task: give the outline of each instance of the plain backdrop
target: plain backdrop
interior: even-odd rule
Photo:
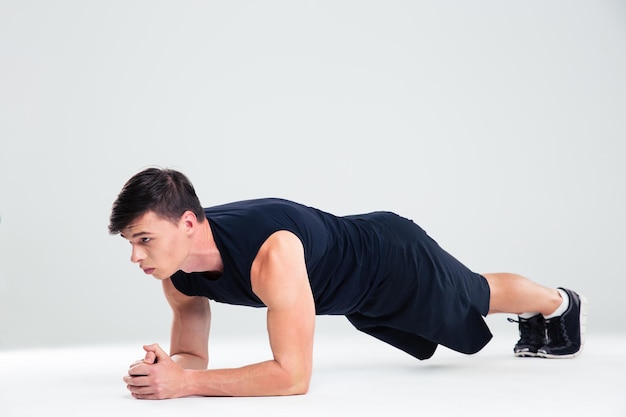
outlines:
[[[270,195],[292,199],[341,215],[378,210],[392,210],[413,219],[444,247],[474,271],[515,271],[550,286],[564,285],[586,294],[590,302],[589,333],[625,333],[626,324],[621,315],[625,295],[626,207],[626,5],[625,1],[482,1],[149,1],[127,0],[87,1],[0,0],[0,349],[168,340],[170,313],[158,283],[129,262],[130,246],[121,238],[107,235],[109,208],[126,179],[147,166],[179,168],[190,177],[204,206]],[[224,335],[264,332],[264,310],[214,305],[213,334]],[[318,332],[350,331],[344,318],[321,318]],[[497,327],[506,321],[501,316],[488,319]]]

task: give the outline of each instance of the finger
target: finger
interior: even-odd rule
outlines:
[[[152,351],[148,351],[143,361],[144,363],[148,364],[152,364],[156,363],[157,359],[157,358],[156,354]]]
[[[144,376],[124,376],[123,379],[125,383],[129,386],[138,387],[146,387],[150,386],[150,381],[148,377]]]
[[[169,359],[169,355],[157,344],[155,342],[155,344],[143,346],[144,350],[146,350],[146,352],[153,352],[156,356],[156,360],[157,362],[161,360],[168,359]]]
[[[151,387],[138,387],[130,385],[127,386],[127,387],[133,396],[140,396],[145,397],[154,395],[153,390]]]
[[[128,370],[128,375],[133,376],[145,376],[149,375],[149,368],[151,365],[146,364],[142,362],[132,367]]]
[[[158,399],[152,394],[148,394],[144,395],[141,394],[131,393],[132,397],[136,398],[134,399],[147,400],[154,400]]]

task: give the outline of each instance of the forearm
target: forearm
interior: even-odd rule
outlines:
[[[305,394],[308,390],[311,374],[310,370],[303,369],[298,371],[284,369],[277,361],[272,360],[234,369],[202,370],[185,370],[186,376],[186,395],[211,396],[273,396]]]

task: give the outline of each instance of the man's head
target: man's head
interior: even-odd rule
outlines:
[[[120,234],[132,244],[131,262],[138,264],[145,273],[160,279],[166,279],[178,270],[182,268],[189,254],[192,237],[197,229],[196,225],[204,224],[206,220],[203,209],[189,180],[181,173],[173,170],[150,168],[135,175],[126,183],[113,205],[109,228],[111,234]]]
[[[151,211],[159,217],[177,223],[185,212],[190,211],[194,214],[199,222],[204,222],[204,212],[192,184],[185,175],[175,170],[154,168],[149,168],[133,176],[124,186],[113,205],[110,219],[109,230],[110,234],[118,234],[135,220],[141,216]]]

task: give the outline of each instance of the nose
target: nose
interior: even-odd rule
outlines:
[[[145,254],[141,249],[139,245],[135,245],[133,244],[132,246],[131,257],[130,259],[132,263],[138,263],[142,261],[145,256]]]

